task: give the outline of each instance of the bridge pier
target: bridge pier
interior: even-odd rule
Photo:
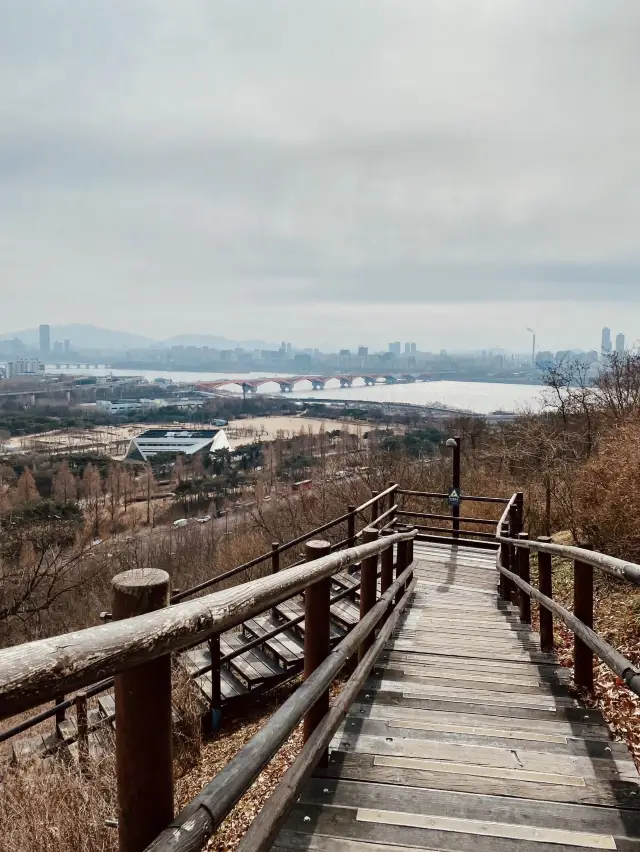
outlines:
[[[313,390],[324,390],[325,386],[325,382],[322,380],[316,380],[312,381],[312,386]]]
[[[293,386],[290,382],[279,381],[280,389],[281,392],[284,393],[290,392],[293,390]]]
[[[342,378],[340,378],[340,384],[341,388],[350,388],[352,385],[352,379]]]

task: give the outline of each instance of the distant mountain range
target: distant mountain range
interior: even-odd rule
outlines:
[[[174,346],[206,346],[217,349],[232,349],[238,346],[247,349],[277,349],[279,344],[258,340],[234,340],[219,336],[199,334],[176,335],[165,340],[156,340],[140,335],[83,324],[51,325],[51,342],[69,340],[73,350],[121,350],[157,348],[162,349]],[[39,344],[39,328],[31,328],[20,331],[0,334],[0,341],[10,340],[17,338],[28,346],[37,348]]]

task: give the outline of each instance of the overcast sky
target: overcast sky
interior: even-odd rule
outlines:
[[[425,349],[503,346],[528,349],[527,325],[535,327],[542,348],[597,347],[603,323],[637,340],[640,330],[640,1],[609,0],[90,0],[0,0],[0,332],[45,323],[88,322],[159,337],[192,332],[292,341],[298,345],[378,346],[395,339],[414,339]]]

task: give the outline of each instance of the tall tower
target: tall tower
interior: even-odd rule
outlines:
[[[622,333],[617,333],[615,341],[615,349],[616,353],[620,354],[624,353],[625,349],[625,335]]]
[[[611,353],[612,344],[611,341],[611,330],[607,327],[602,328],[601,345],[601,355],[607,355]]]
[[[39,327],[39,349],[41,354],[48,354],[50,351],[50,326],[47,324],[41,324]]]

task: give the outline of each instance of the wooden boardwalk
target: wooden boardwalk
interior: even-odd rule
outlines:
[[[414,598],[360,696],[332,742],[328,769],[317,769],[274,844],[274,849],[398,852],[404,849],[465,850],[476,852],[574,852],[585,849],[640,850],[640,790],[638,774],[625,745],[613,742],[599,713],[580,706],[568,693],[569,672],[540,650],[537,635],[519,623],[516,608],[497,599],[494,551],[415,543],[417,587]]]

